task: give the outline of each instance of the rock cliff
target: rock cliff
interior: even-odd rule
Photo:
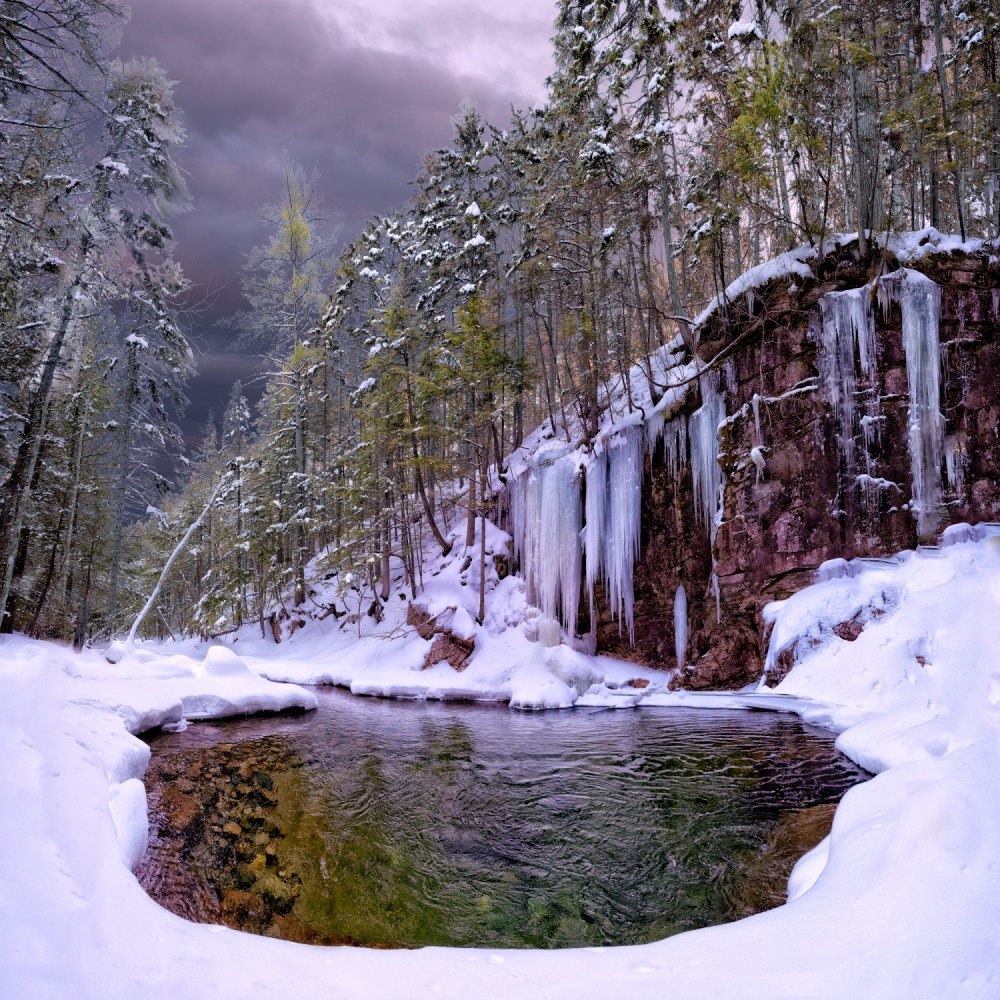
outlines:
[[[925,542],[950,522],[996,520],[1000,511],[1000,266],[991,246],[946,252],[908,252],[903,260],[886,253],[875,275],[859,260],[857,242],[843,241],[804,275],[774,279],[718,307],[702,323],[698,351],[702,362],[714,360],[727,415],[718,428],[718,462],[725,476],[714,523],[700,524],[695,501],[697,462],[674,464],[661,446],[646,456],[642,492],[640,553],[634,567],[634,641],[612,615],[600,582],[595,590],[597,650],[666,670],[677,667],[678,631],[685,655],[674,685],[700,689],[740,687],[761,677],[766,638],[761,609],[810,583],[821,564],[836,558],[877,557]],[[691,420],[705,402],[696,380],[674,420]],[[838,633],[845,642],[857,637],[864,623],[846,622]],[[576,631],[592,631],[584,599]],[[683,585],[687,616],[677,617],[678,588]],[[777,669],[787,672],[794,660],[787,656]]]

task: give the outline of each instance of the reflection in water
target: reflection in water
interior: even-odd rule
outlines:
[[[148,776],[153,841],[138,876],[155,899],[184,916],[301,941],[389,946],[454,945],[549,947],[642,943],[687,929],[723,922],[780,904],[790,866],[828,831],[834,801],[866,775],[834,750],[832,735],[808,730],[795,719],[767,714],[681,710],[569,711],[522,715],[499,707],[381,702],[321,691],[319,711],[306,716],[260,718],[195,726],[183,733],[157,735]]]

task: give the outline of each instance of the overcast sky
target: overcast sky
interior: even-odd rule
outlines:
[[[206,355],[199,358],[200,375],[190,384],[191,405],[182,425],[192,441],[212,408],[220,416],[234,379],[250,376],[255,363],[227,350],[232,333],[214,323],[240,307],[239,274],[245,252],[268,237],[257,221],[257,210],[278,197],[282,156],[319,171],[325,205],[342,216],[342,237],[351,239],[371,215],[402,205],[425,152],[449,142],[452,118],[465,98],[474,101],[488,120],[505,124],[511,104],[527,107],[543,97],[543,82],[551,67],[549,44],[555,0],[131,0],[132,18],[122,37],[121,54],[154,56],[177,82],[176,95],[189,134],[178,156],[194,197],[194,210],[173,220],[179,257],[195,286],[193,300],[205,303],[191,322],[195,343]]]

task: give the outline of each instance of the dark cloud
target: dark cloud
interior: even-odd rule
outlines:
[[[277,197],[283,156],[319,172],[325,205],[342,215],[342,236],[350,239],[370,216],[400,205],[408,198],[408,185],[427,151],[450,141],[451,121],[463,99],[474,100],[489,120],[505,122],[511,104],[530,104],[535,95],[513,93],[500,82],[447,67],[438,48],[424,53],[417,38],[412,51],[400,51],[399,39],[389,48],[367,47],[339,27],[333,7],[324,8],[321,0],[132,0],[132,19],[124,33],[120,54],[154,56],[177,82],[176,99],[183,111],[189,139],[178,155],[194,197],[194,210],[173,220],[180,259],[193,282],[191,331],[206,353],[189,391],[192,402],[184,422],[187,435],[198,435],[211,408],[220,415],[234,378],[247,378],[253,363],[227,350],[233,332],[217,324],[240,306],[239,275],[244,253],[268,236],[257,222],[257,210]],[[447,6],[436,5],[440,17],[448,16]],[[383,5],[377,13],[392,18]]]

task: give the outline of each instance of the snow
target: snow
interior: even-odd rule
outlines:
[[[735,38],[746,40],[752,38],[762,41],[764,40],[764,36],[759,26],[756,22],[750,22],[738,21],[731,24],[727,32],[727,38],[731,40]]]
[[[693,330],[698,331],[717,310],[750,291],[763,286],[776,279],[798,277],[804,279],[812,278],[813,274],[808,262],[818,257],[816,247],[805,245],[782,254],[771,260],[751,268],[742,274],[726,288],[724,292],[714,298],[693,321]]]
[[[109,157],[105,157],[98,163],[98,167],[104,170],[118,175],[124,178],[128,178],[130,174],[130,170],[127,164],[123,162],[115,160]]]
[[[428,643],[396,626],[405,602],[378,626],[365,624],[361,640],[330,618],[299,630],[279,646],[242,632],[235,646],[145,643],[117,664],[15,635],[0,638],[0,836],[5,848],[0,858],[0,976],[11,998],[238,998],[261,995],[313,998],[520,997],[524,998],[822,996],[995,997],[1000,991],[1000,807],[1000,527],[949,528],[940,546],[886,560],[830,564],[822,581],[767,609],[773,628],[770,659],[798,640],[800,661],[779,687],[726,694],[669,693],[662,675],[561,646],[547,650],[524,634],[532,619],[521,580],[491,580],[489,608],[470,667],[460,675],[443,664],[424,672],[413,668]],[[356,690],[415,697],[502,696],[515,705],[699,706],[790,711],[840,732],[838,746],[878,776],[848,792],[838,807],[830,838],[799,862],[790,881],[789,905],[728,925],[686,933],[646,946],[545,952],[427,949],[391,952],[304,946],[186,922],[153,904],[129,872],[145,844],[145,801],[139,781],[150,751],[130,734],[170,720],[312,704],[308,691],[262,680],[260,673],[304,678],[336,677]],[[469,612],[475,579],[461,587],[461,550],[428,579],[427,602]],[[856,642],[844,641],[832,629],[846,617],[865,622]],[[504,534],[488,524],[487,544],[498,550]],[[649,689],[630,688],[628,678],[651,677]]]

